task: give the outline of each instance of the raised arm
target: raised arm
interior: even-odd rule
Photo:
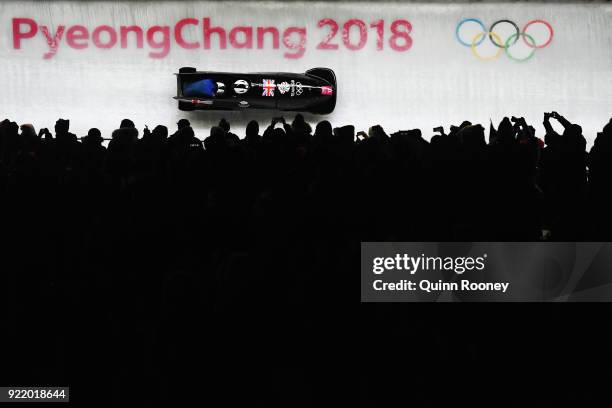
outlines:
[[[568,121],[565,117],[556,112],[552,112],[551,115],[554,118],[565,128],[572,125],[572,123]]]
[[[554,136],[559,136],[559,135],[554,129],[550,123],[550,119],[553,114],[544,112],[544,119],[543,124],[545,128],[546,132],[547,135]]]

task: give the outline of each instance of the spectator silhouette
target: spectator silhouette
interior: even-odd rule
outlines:
[[[253,120],[246,125],[245,140],[246,144],[250,146],[256,146],[260,142],[261,138],[259,134],[259,125],[257,121]]]
[[[228,121],[224,118],[222,118],[217,126],[224,130],[227,141],[226,142],[228,146],[235,146],[239,144],[240,142],[240,138],[235,134],[231,132],[230,131],[231,127]]]
[[[77,142],[77,138],[74,134],[69,132],[70,121],[65,119],[57,119],[55,126],[55,133],[58,144],[63,145],[69,145]]]
[[[589,239],[596,241],[609,241],[612,234],[612,217],[610,213],[610,208],[612,208],[612,194],[610,191],[610,183],[612,179],[612,118],[598,134],[588,156],[589,180],[589,210],[591,217]]]
[[[586,223],[585,204],[587,186],[586,157],[586,141],[582,134],[582,129],[579,125],[573,124],[564,117],[556,112],[544,114],[544,126],[546,130],[545,142],[546,146],[542,153],[541,168],[541,184],[546,200],[547,223],[555,233],[552,239],[564,241],[582,240]],[[550,122],[551,118],[555,119],[563,126],[564,130],[562,134],[556,132]]]
[[[111,140],[108,146],[107,164],[109,173],[112,179],[116,183],[127,183],[132,170],[135,146],[138,139],[138,131],[132,121],[128,119],[123,119],[120,124],[119,128],[113,131]]]
[[[100,130],[96,128],[91,128],[86,136],[82,138],[82,148],[85,167],[87,174],[87,178],[96,177],[101,181],[102,180],[106,157],[106,149],[103,145],[103,139]]]
[[[195,134],[188,120],[186,119],[181,119],[177,124],[177,131],[168,138],[168,143],[171,151],[182,154],[192,149],[202,149],[203,145],[201,141],[195,137]]]

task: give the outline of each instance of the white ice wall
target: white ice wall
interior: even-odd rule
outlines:
[[[273,114],[249,111],[229,113],[180,112],[171,98],[176,90],[174,72],[183,65],[212,70],[253,71],[303,71],[314,66],[328,66],[336,71],[339,84],[338,104],[335,112],[327,117],[334,125],[355,124],[359,130],[380,122],[388,131],[419,127],[429,136],[433,127],[468,119],[488,124],[489,118],[498,121],[504,115],[523,115],[541,131],[542,111],[556,110],[582,125],[590,141],[612,115],[612,5],[498,3],[488,4],[343,3],[189,2],[0,2],[0,116],[7,116],[19,122],[33,122],[36,127],[51,126],[58,117],[70,117],[73,130],[82,136],[90,126],[99,127],[107,137],[123,117],[131,117],[139,127],[161,123],[171,126],[181,117],[189,117],[201,138],[206,136],[209,126],[225,115],[238,129],[251,119],[269,118]],[[169,26],[171,31],[177,22],[186,17],[199,19],[199,26],[185,29],[185,39],[200,42],[200,48],[193,50],[182,49],[173,38],[168,56],[160,59],[149,58],[150,47],[136,49],[132,42],[128,48],[97,49],[90,41],[88,49],[78,50],[67,47],[65,34],[51,59],[42,59],[48,47],[40,28],[34,38],[22,40],[21,49],[14,49],[12,22],[13,18],[31,18],[54,34],[59,26],[85,25],[91,31],[99,25],[119,26],[136,24],[146,29],[154,25]],[[481,18],[486,25],[500,19],[511,19],[521,26],[531,19],[546,19],[554,26],[555,36],[550,46],[537,52],[529,62],[517,63],[502,55],[498,60],[487,62],[477,60],[468,48],[461,46],[455,38],[455,27],[460,20],[469,17]],[[281,32],[290,25],[307,29],[306,52],[300,59],[286,58],[282,37],[279,49],[231,49],[219,50],[214,37],[212,50],[202,49],[202,20],[210,16],[213,25],[230,29],[235,26],[277,26]],[[363,50],[353,51],[344,48],[339,34],[332,42],[341,44],[336,51],[315,49],[329,29],[316,27],[321,18],[334,18],[341,26],[349,19],[360,19],[368,24],[380,19],[385,19],[384,50],[376,51],[376,37],[374,28],[368,28],[368,40]],[[392,51],[388,46],[389,24],[399,18],[412,22],[412,48],[405,52]],[[350,37],[355,43],[357,31],[353,30]]]

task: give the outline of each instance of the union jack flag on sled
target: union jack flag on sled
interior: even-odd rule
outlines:
[[[275,81],[276,80],[267,79],[263,79],[263,96],[274,96],[274,89],[276,88]]]

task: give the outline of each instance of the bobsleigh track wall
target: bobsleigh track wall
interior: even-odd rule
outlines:
[[[612,6],[604,4],[479,3],[453,4],[354,2],[135,2],[0,2],[0,76],[2,116],[50,129],[58,117],[70,118],[73,132],[83,136],[89,127],[99,127],[106,138],[125,116],[134,120],[139,128],[165,123],[172,130],[178,118],[189,117],[200,138],[207,136],[208,128],[224,116],[238,129],[251,119],[266,120],[279,114],[272,112],[179,112],[173,98],[177,89],[174,74],[180,66],[193,66],[199,69],[246,72],[269,71],[302,72],[316,66],[332,67],[338,78],[338,101],[335,113],[322,117],[306,116],[313,121],[328,118],[334,125],[355,124],[360,131],[373,124],[382,124],[388,132],[419,127],[428,138],[433,127],[468,120],[488,125],[490,119],[497,123],[504,115],[519,115],[534,123],[542,137],[542,112],[556,110],[582,125],[590,143],[612,114]]]

